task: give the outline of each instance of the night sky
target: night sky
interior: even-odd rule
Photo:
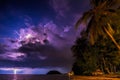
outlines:
[[[54,70],[54,69],[64,73],[70,71],[74,60],[73,56],[70,49],[72,45],[73,45],[75,40],[79,35],[75,29],[74,30],[74,25],[77,20],[81,16],[83,12],[89,9],[89,1],[87,0],[0,0],[0,68],[1,66],[0,70],[6,70],[2,68],[5,68],[16,67],[25,69],[31,71],[28,69],[32,68],[37,70],[38,71],[42,71],[41,74],[45,74],[45,71]],[[33,72],[37,74],[38,72],[34,71]]]

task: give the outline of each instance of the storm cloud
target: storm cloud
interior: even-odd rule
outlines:
[[[88,7],[88,0],[75,0],[77,1],[71,0],[42,0],[41,2],[38,0],[31,0],[30,2],[23,0],[18,0],[18,3],[14,0],[11,1],[7,1],[10,3],[5,3],[9,5],[0,5],[4,8],[2,9],[4,10],[0,9],[0,37],[0,67],[19,67],[40,68],[60,68],[64,70],[65,68],[68,72],[69,71],[71,70],[74,59],[73,55],[71,51],[71,47],[76,39],[76,37],[80,36],[81,27],[78,32],[74,29],[74,26],[76,22],[82,15],[83,11],[84,11],[89,8]]]
[[[42,26],[34,27],[30,27],[23,29],[25,28],[19,29],[21,30],[17,32],[19,36],[16,40],[12,39],[12,41],[10,40],[8,40],[7,46],[8,44],[7,51],[3,52],[4,50],[5,49],[1,49],[2,54],[0,54],[1,59],[1,63],[2,63],[0,66],[5,66],[3,67],[8,66],[15,67],[13,66],[20,67],[30,67],[37,68],[35,67],[43,68],[47,67],[45,68],[51,67],[51,68],[55,67],[68,68],[68,70],[70,70],[73,63],[73,59],[74,59],[71,51],[71,47],[74,41],[72,39],[68,39],[76,36],[68,36],[68,34],[71,30],[73,28],[69,28],[67,27],[63,29],[59,28],[58,27],[58,26],[52,22],[50,22]]]

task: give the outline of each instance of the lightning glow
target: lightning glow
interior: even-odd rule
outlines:
[[[16,79],[15,77],[18,76],[15,74],[46,74],[49,70],[50,69],[38,68],[33,68],[35,69],[31,68],[18,68],[14,67],[16,68],[0,68],[0,74],[14,74],[14,77]]]
[[[17,74],[17,69],[13,69],[14,74]]]
[[[16,68],[0,68],[0,70],[6,71],[10,72],[8,71],[11,71],[11,74],[16,74],[21,71],[22,71],[22,69]]]
[[[31,34],[27,34],[25,37],[27,39],[29,39],[33,36]]]
[[[66,34],[72,29],[69,27],[67,27],[62,29],[56,28],[59,26],[57,26],[52,22],[50,22],[42,26],[34,27],[21,28],[19,31],[16,31],[17,37],[13,39],[9,39],[7,43],[7,48],[4,49],[7,51],[3,52],[5,54],[0,54],[0,56],[2,59],[3,60],[10,60],[10,62],[15,61],[21,61],[21,63],[25,65],[22,66],[28,66],[28,65],[24,63],[28,62],[29,64],[28,60],[33,59],[35,62],[35,66],[40,67],[39,64],[36,64],[37,59],[38,60],[42,61],[47,62],[47,60],[52,59],[52,55],[54,55],[56,57],[61,59],[61,63],[57,62],[57,61],[54,63],[50,62],[53,63],[51,64],[46,64],[51,67],[52,65],[56,67],[57,66],[58,68],[59,64],[63,64],[64,67],[64,65],[61,58],[62,57],[64,56],[65,57],[68,59],[64,53],[70,53],[69,57],[70,56],[71,57],[70,60],[71,62],[72,55],[69,50],[70,50],[68,46],[70,46],[73,41],[73,36],[71,40],[70,37],[68,35],[70,34]],[[23,73],[23,69],[21,72],[19,70],[21,69],[13,68],[9,68],[8,67],[9,71],[14,71],[9,73],[17,74],[22,73]],[[26,71],[37,71],[35,70],[27,69]],[[32,66],[34,66],[34,64],[30,64],[30,68]],[[71,63],[66,66],[68,66],[72,64],[72,61]],[[14,63],[11,64],[15,65]],[[44,70],[43,72],[40,73],[44,73]],[[53,64],[57,64],[55,65],[53,65]],[[70,40],[72,41],[71,43]],[[58,54],[61,53],[63,54]],[[69,40],[68,42],[68,38]],[[18,64],[17,62],[16,64]],[[43,64],[44,66],[44,63]],[[18,66],[19,68],[19,65]],[[46,68],[46,65],[45,66]]]

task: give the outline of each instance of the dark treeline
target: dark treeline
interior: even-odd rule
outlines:
[[[91,4],[91,9],[83,14],[83,15],[78,21],[76,24],[76,27],[79,27],[80,24],[84,24],[86,28],[86,29],[83,30],[80,35],[83,37],[78,38],[75,43],[71,48],[73,53],[76,58],[76,60],[73,66],[73,70],[75,74],[85,74],[89,75],[96,71],[97,70],[99,70],[105,74],[112,74],[120,72],[120,35],[120,0],[90,0]]]

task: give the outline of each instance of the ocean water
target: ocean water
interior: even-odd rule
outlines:
[[[25,74],[0,74],[0,80],[69,80],[69,77],[66,75],[33,75],[29,74],[31,75]]]

